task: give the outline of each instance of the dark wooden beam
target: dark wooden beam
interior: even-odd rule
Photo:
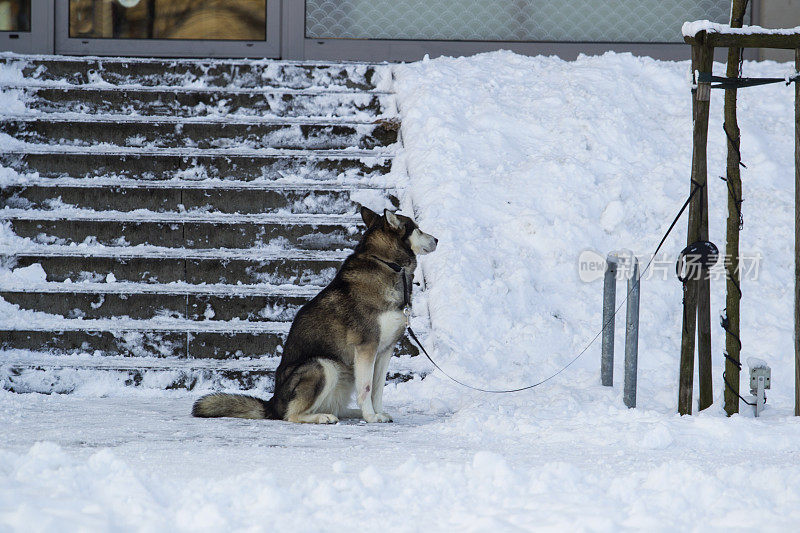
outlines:
[[[790,35],[768,34],[745,34],[723,33],[710,33],[700,32],[693,37],[685,36],[684,40],[687,44],[694,45],[700,44],[700,33],[704,35],[703,41],[707,46],[716,47],[762,48],[779,49],[795,49],[800,48],[800,33]]]

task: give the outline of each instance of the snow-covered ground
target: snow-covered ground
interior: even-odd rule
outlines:
[[[297,426],[273,421],[199,420],[187,416],[196,392],[129,390],[94,384],[67,396],[0,394],[0,529],[60,531],[64,529],[332,531],[372,530],[429,531],[588,530],[794,530],[800,519],[800,420],[793,417],[793,89],[780,85],[740,90],[744,195],[743,253],[759,260],[743,283],[742,321],[743,355],[765,359],[773,369],[768,408],[758,420],[744,404],[742,413],[728,420],[722,410],[723,337],[718,326],[713,331],[715,406],[690,418],[676,416],[681,291],[672,262],[685,243],[686,222],[683,218],[665,246],[666,258],[642,284],[638,408],[628,411],[621,402],[621,355],[617,356],[614,389],[599,386],[599,344],[595,344],[567,371],[535,390],[513,395],[487,395],[461,388],[434,371],[425,380],[387,386],[386,403],[397,423],[373,426],[350,421],[331,427]],[[420,226],[440,239],[439,250],[420,261],[428,286],[425,300],[414,303],[429,308],[433,332],[427,342],[440,363],[460,379],[484,387],[514,387],[541,380],[571,360],[594,337],[600,328],[601,281],[582,283],[578,270],[580,252],[629,248],[646,260],[686,197],[691,153],[691,122],[688,65],[615,54],[565,61],[500,52],[468,58],[444,58],[396,67],[396,85],[405,149],[396,162],[396,178],[407,187],[406,208],[413,204]],[[727,186],[717,176],[724,175],[725,139],[722,129],[722,94],[713,93],[709,143],[710,238],[723,250]],[[745,76],[782,76],[792,73],[790,64],[744,63]],[[714,316],[724,307],[724,280],[711,282]],[[624,341],[619,327],[618,355]]]

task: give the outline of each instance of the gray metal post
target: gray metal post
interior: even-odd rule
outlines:
[[[765,377],[762,375],[757,377],[757,383],[755,409],[755,417],[759,417],[761,412],[764,408],[766,400],[765,395]]]
[[[615,324],[616,286],[616,279],[618,263],[618,257],[614,254],[608,254],[606,264],[606,269],[604,279],[603,300],[601,354],[601,381],[604,386],[613,386],[613,371]]]
[[[628,294],[626,318],[626,328],[624,376],[624,404],[631,409],[636,406],[636,396],[638,361],[638,341],[640,286],[639,273],[639,264],[637,258],[631,257],[632,264],[631,275],[628,281]]]
[[[754,405],[755,411],[755,416],[758,417],[763,410],[766,402],[765,390],[771,388],[771,370],[764,360],[753,357],[748,357],[747,362],[750,369],[750,391],[755,397],[755,401]]]

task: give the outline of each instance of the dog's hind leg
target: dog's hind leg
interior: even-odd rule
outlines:
[[[335,383],[330,392],[321,397],[321,403],[314,408],[314,412],[327,413],[331,413],[340,418],[347,418],[351,410],[347,407],[351,400],[353,395],[354,382],[353,369],[340,362],[326,359],[319,359],[326,372],[326,383]],[[329,373],[336,377],[328,378]],[[356,416],[360,416],[359,410]]]
[[[338,423],[338,418],[332,413],[318,412],[320,407],[330,405],[329,398],[336,388],[338,379],[338,371],[334,362],[322,359],[318,359],[313,362],[307,363],[297,370],[294,378],[296,381],[293,386],[294,394],[287,406],[285,420],[292,422],[305,423]]]

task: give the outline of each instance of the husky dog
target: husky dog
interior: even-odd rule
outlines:
[[[438,240],[420,229],[410,218],[385,210],[382,216],[363,206],[360,213],[368,229],[351,255],[347,258],[331,283],[299,310],[290,329],[276,374],[274,396],[268,401],[240,394],[211,394],[197,399],[191,413],[197,417],[228,417],[281,419],[293,422],[316,423],[336,423],[340,417],[362,416],[366,422],[391,422],[392,418],[383,409],[383,392],[389,360],[394,346],[404,333],[405,319],[403,310],[408,298],[417,256],[435,251]],[[354,390],[360,410],[347,409]]]

